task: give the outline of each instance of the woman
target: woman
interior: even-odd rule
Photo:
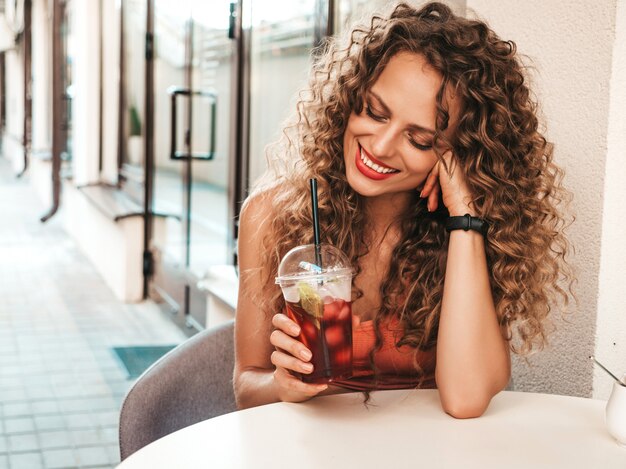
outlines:
[[[236,362],[234,380],[238,405],[243,408],[278,401],[296,402],[335,392],[416,387],[438,387],[443,409],[456,418],[480,417],[494,395],[503,389],[510,379],[510,349],[525,353],[545,342],[547,316],[554,298],[569,299],[558,283],[571,278],[564,260],[568,247],[558,206],[566,194],[561,185],[561,172],[552,162],[552,149],[538,130],[536,111],[512,42],[499,39],[484,23],[455,16],[447,6],[433,2],[417,10],[400,3],[387,18],[374,17],[369,26],[353,29],[344,48],[332,42],[315,64],[309,91],[299,102],[296,121],[285,132],[285,144],[274,149],[273,173],[247,200],[241,216],[239,245],[240,287],[236,326]],[[297,375],[311,373],[310,352],[298,339],[299,326],[282,313],[285,304],[274,279],[280,259],[291,247],[312,242],[308,179],[318,179],[322,240],[348,253],[357,272],[353,285],[354,378],[325,385],[303,383]],[[459,229],[469,221],[472,229]]]

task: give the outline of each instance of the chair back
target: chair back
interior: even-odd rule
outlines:
[[[234,320],[216,327],[202,331],[178,346],[160,359],[141,375],[126,395],[120,413],[119,434],[120,454],[122,460],[153,441],[192,424],[236,410],[232,381],[234,365]]]

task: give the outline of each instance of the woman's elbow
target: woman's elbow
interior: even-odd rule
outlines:
[[[490,399],[480,398],[472,398],[474,399],[460,397],[452,398],[444,398],[442,395],[441,400],[441,404],[444,411],[451,416],[458,419],[463,419],[476,418],[483,415],[490,403]]]
[[[454,383],[455,385],[440,379],[437,381],[442,409],[448,414],[455,418],[462,419],[481,417],[487,409],[493,397],[506,387],[511,375],[507,372],[502,374],[495,382],[489,383]]]
[[[245,379],[241,379],[244,372],[236,368],[233,377],[233,391],[237,410],[243,410],[253,406],[254,405],[250,402],[249,395],[246,391]]]

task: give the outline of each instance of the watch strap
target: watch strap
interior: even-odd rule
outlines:
[[[461,229],[465,231],[471,230],[476,231],[485,236],[487,235],[488,225],[484,220],[477,217],[470,216],[469,214],[466,214],[462,216],[452,216],[447,218],[446,225],[446,231],[458,230]]]

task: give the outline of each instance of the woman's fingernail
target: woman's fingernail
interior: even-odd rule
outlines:
[[[299,335],[300,331],[299,327],[295,326],[294,326],[290,328],[291,335]]]
[[[312,353],[308,350],[305,349],[300,352],[300,356],[305,360],[310,360],[312,356]]]
[[[420,198],[424,198],[424,191],[423,189],[420,193]]]
[[[309,363],[307,363],[302,365],[303,370],[307,372],[311,372],[313,369],[313,365]]]

